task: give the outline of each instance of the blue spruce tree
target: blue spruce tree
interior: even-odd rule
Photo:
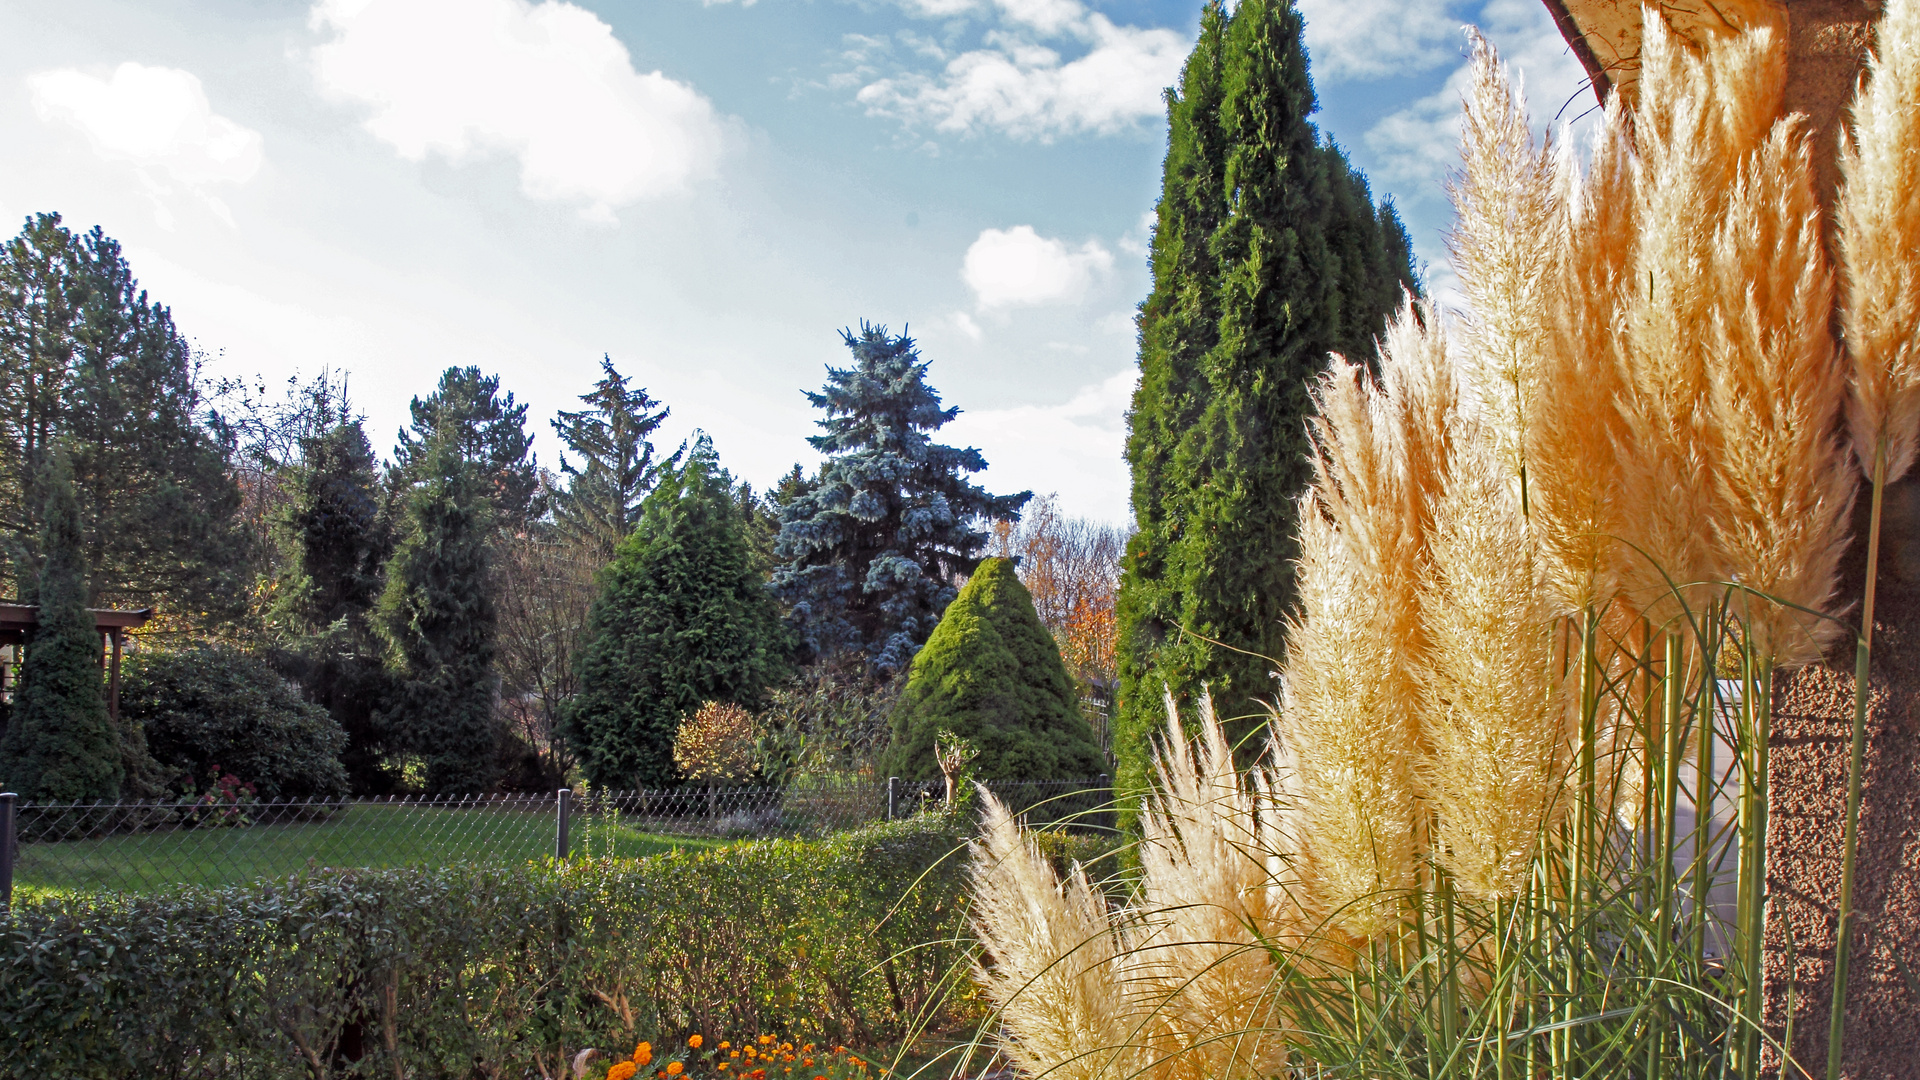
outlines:
[[[817,423],[825,432],[808,440],[828,457],[812,485],[782,506],[773,587],[790,608],[803,646],[816,660],[854,652],[882,676],[905,668],[933,630],[962,582],[973,572],[988,542],[987,522],[1016,519],[1032,492],[996,497],[966,479],[988,465],[979,451],[936,444],[929,435],[955,418],[958,408],[942,408],[939,394],[925,382],[926,368],[911,338],[862,322],[859,333],[842,331],[856,363],[848,369],[830,368],[824,389],[807,397],[828,415]]]

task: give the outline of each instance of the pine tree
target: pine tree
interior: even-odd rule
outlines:
[[[283,666],[302,686],[308,700],[326,709],[348,738],[341,758],[356,792],[381,793],[391,785],[382,761],[389,747],[375,715],[389,684],[373,616],[383,589],[383,564],[394,546],[381,507],[381,481],[373,453],[360,421],[348,419],[303,440],[293,503],[282,525],[291,571],[270,618],[289,634]]]
[[[978,451],[935,444],[929,435],[958,416],[958,408],[941,408],[939,394],[924,382],[927,369],[911,338],[863,322],[859,335],[842,331],[856,362],[849,369],[831,369],[823,392],[807,395],[828,417],[816,423],[826,432],[808,440],[828,458],[813,481],[783,504],[775,556],[784,562],[773,577],[775,590],[790,606],[805,647],[822,659],[844,651],[859,652],[880,674],[905,669],[956,594],[953,582],[973,571],[989,539],[980,523],[1016,518],[1032,492],[996,497],[965,478],[988,464]]]
[[[405,483],[431,476],[429,462],[445,440],[455,459],[474,468],[501,528],[513,529],[541,515],[538,463],[531,451],[533,437],[525,431],[527,405],[516,403],[513,393],[499,396],[499,377],[483,375],[478,367],[448,367],[431,396],[411,399],[411,430],[401,430],[395,452],[395,475]]]
[[[757,707],[766,689],[785,673],[786,636],[733,495],[732,479],[720,468],[704,436],[691,449],[683,466],[669,470],[645,501],[640,522],[606,570],[589,619],[588,639],[578,665],[579,690],[567,713],[568,738],[593,784],[620,787],[667,787],[679,782],[673,756],[673,738],[680,722],[708,701]]]
[[[125,776],[122,741],[108,714],[100,665],[102,641],[87,605],[87,571],[81,515],[64,449],[53,450],[40,486],[47,492],[39,547],[45,553],[37,587],[38,623],[29,643],[0,761],[0,781],[32,802],[114,801],[119,796]]]
[[[1018,579],[1011,559],[983,559],[912,663],[904,694],[891,719],[893,740],[880,765],[888,775],[927,779],[941,775],[934,756],[935,739],[943,729],[970,741],[980,754],[971,767],[977,776],[999,780],[1082,778],[1105,772],[1105,760],[1078,705],[1078,696],[1051,634],[1039,620],[1030,594]]]
[[[1114,730],[1119,786],[1131,789],[1146,782],[1150,739],[1165,723],[1164,692],[1189,700],[1207,687],[1236,738],[1257,728],[1276,689],[1269,677],[1282,648],[1284,617],[1294,604],[1295,500],[1308,481],[1308,385],[1332,352],[1367,361],[1402,290],[1414,288],[1406,235],[1390,205],[1375,205],[1364,181],[1307,119],[1315,107],[1297,11],[1285,0],[1243,0],[1231,14],[1216,0],[1203,13],[1201,34],[1169,101],[1169,140],[1151,255],[1154,286],[1139,315],[1141,380],[1128,418],[1133,508],[1139,531],[1129,546],[1118,603],[1120,699]]]
[[[560,470],[571,478],[565,490],[553,492],[554,519],[562,538],[597,553],[604,562],[634,528],[642,499],[655,483],[661,464],[654,461],[654,448],[647,437],[667,419],[670,411],[651,398],[645,389],[628,390],[628,378],[621,376],[608,358],[603,358],[603,376],[591,392],[579,398],[589,409],[559,413],[552,426],[562,442],[582,460],[578,468],[561,455]]]
[[[30,218],[20,234],[0,246],[0,550],[13,593],[31,590],[44,556],[38,546],[49,493],[42,485],[55,447],[66,447],[89,577],[87,603],[161,607],[169,616],[214,620],[238,613],[246,602],[248,537],[235,519],[241,499],[216,436],[200,423],[204,405],[192,350],[165,307],[151,301],[135,280],[118,244],[97,228],[77,237],[52,213]]]
[[[426,758],[426,789],[434,793],[472,793],[490,790],[496,779],[501,730],[493,712],[496,615],[490,578],[493,505],[488,496],[493,477],[463,457],[458,438],[436,439],[415,461],[420,478],[406,497],[402,538],[386,567],[387,578],[378,611],[379,629],[388,646],[388,667],[396,682],[381,720],[391,743]]]

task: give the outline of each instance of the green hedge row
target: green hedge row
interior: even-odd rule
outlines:
[[[629,1048],[642,1037],[667,1045],[694,1031],[736,1040],[760,1035],[877,1047],[909,1037],[922,1023],[942,1028],[971,1015],[963,927],[964,866],[953,829],[935,818],[865,828],[824,841],[769,841],[698,852],[505,870],[323,872],[249,887],[135,898],[50,901],[24,906],[0,922],[0,1074],[9,1077],[560,1077],[566,1060],[584,1047]]]

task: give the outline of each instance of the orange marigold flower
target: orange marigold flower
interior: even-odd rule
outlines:
[[[814,1064],[814,1059],[810,1057],[803,1059],[803,1066],[808,1067],[812,1067]]]
[[[759,1045],[769,1045],[774,1041],[771,1035],[761,1035],[758,1039]]]
[[[730,1048],[732,1044],[728,1040],[724,1040],[719,1043],[718,1048],[724,1050]]]
[[[677,1060],[669,1063],[666,1069],[667,1076],[678,1076],[683,1072],[684,1068],[683,1064]]]
[[[703,1039],[701,1035],[696,1033],[688,1038],[688,1045],[693,1048],[698,1049],[702,1044]]]
[[[630,1080],[639,1069],[631,1060],[616,1063],[610,1067],[605,1080]]]
[[[733,1059],[737,1059],[739,1056],[739,1051],[731,1051],[728,1056]]]
[[[728,1063],[723,1061],[717,1064],[717,1070],[724,1071],[728,1069]]]

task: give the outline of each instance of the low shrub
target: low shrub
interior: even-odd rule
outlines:
[[[875,826],[822,841],[775,840],[647,858],[533,865],[517,870],[357,871],[318,873],[228,890],[39,902],[0,917],[0,1025],[11,1041],[0,1067],[4,1077],[111,1077],[558,1076],[586,1046],[617,1058],[643,1038],[680,1046],[690,1032],[861,1047],[891,1044],[972,1016],[961,936],[964,869],[952,828],[931,818]]]
[[[264,662],[225,646],[197,646],[174,651],[140,651],[129,655],[121,695],[121,715],[144,726],[147,749],[161,765],[176,772],[186,783],[232,774],[266,800],[344,795],[348,779],[339,759],[347,738],[326,710],[303,700],[293,686]]]

